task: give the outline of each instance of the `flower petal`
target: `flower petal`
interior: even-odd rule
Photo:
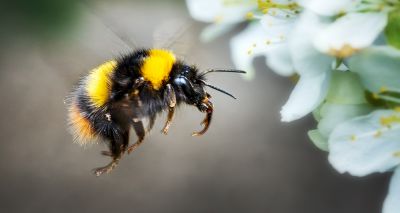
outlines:
[[[388,194],[384,202],[382,213],[396,213],[400,212],[400,167],[397,167],[391,179]]]
[[[288,101],[286,103],[282,108],[281,113],[282,121],[289,122],[300,118],[306,115],[314,110],[324,99],[328,90],[330,76],[330,72],[322,72],[321,74],[301,76],[299,81],[296,85],[290,96]]]
[[[400,145],[399,141],[400,135],[400,113],[390,110],[377,110],[368,115],[355,118],[338,125],[331,134],[329,140],[329,160],[335,169],[342,173],[347,172],[356,176],[362,176],[370,174],[374,172],[385,172],[400,164],[400,158],[398,154],[400,150]]]
[[[270,51],[270,52],[266,54],[268,55],[266,59],[267,65],[275,72],[280,75],[285,76],[290,76],[294,74],[294,70],[291,59],[288,44],[286,43],[283,44],[275,45],[275,48]]]
[[[289,39],[290,50],[294,67],[297,72],[301,75],[313,75],[318,74],[324,72],[330,71],[333,60],[333,58],[322,54],[314,48],[312,41],[316,34],[325,27],[326,23],[325,23],[315,14],[306,10],[301,16],[299,21],[296,25]]]
[[[236,68],[247,71],[246,78],[252,78],[254,75],[254,69],[252,65],[253,58],[260,55],[264,55],[272,45],[267,45],[265,42],[267,35],[266,31],[262,28],[259,22],[255,23],[251,23],[247,28],[231,39],[230,43],[232,60],[236,67]]]
[[[314,42],[315,47],[320,51],[335,56],[343,58],[351,55],[358,50],[370,46],[382,31],[387,23],[387,13],[377,13],[370,12],[366,13],[350,13],[342,17],[338,18],[335,22],[319,33]]]
[[[294,23],[294,19],[283,19],[277,18],[273,16],[268,15],[264,15],[261,19],[260,23],[263,28],[264,28],[267,35],[266,38],[266,42],[271,41],[269,42],[276,43],[280,43],[285,42],[287,38],[289,33],[292,31]]]
[[[400,70],[399,72],[400,64],[400,51],[391,47],[387,46],[382,46],[380,47],[371,47],[366,49],[359,54],[357,54],[350,58],[349,63],[350,69],[358,74],[364,86],[369,90],[373,92],[379,92],[383,88],[388,88],[393,89],[400,90]]]
[[[355,4],[359,2],[358,0],[357,1],[351,0],[335,0],[331,1],[311,0],[299,0],[299,4],[308,9],[318,14],[318,15],[327,16],[332,16],[346,11],[350,6]]]
[[[272,70],[281,75],[285,76],[289,76],[295,73],[294,72],[290,52],[286,40],[293,28],[294,22],[295,24],[294,18],[281,18],[267,14],[263,16],[260,22],[262,26],[266,31],[266,35],[265,44],[272,46],[267,53],[267,64]]]
[[[248,12],[256,8],[256,2],[250,1],[246,1],[241,4],[237,3],[227,3],[222,0],[185,0],[188,7],[189,12],[193,18],[199,21],[205,22],[228,23],[237,23],[245,20],[245,17]]]

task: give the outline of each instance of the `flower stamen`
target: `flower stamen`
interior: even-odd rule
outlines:
[[[334,56],[338,57],[339,58],[345,58],[350,56],[355,53],[359,49],[352,47],[352,46],[348,44],[344,44],[343,46],[337,49],[338,48],[331,48],[328,50],[328,54]]]
[[[396,157],[400,157],[400,151],[397,151],[393,153],[393,156]]]
[[[277,3],[272,0],[257,0],[258,8],[262,13],[266,14],[270,12],[271,11],[271,14],[269,15],[275,16],[276,14],[276,10],[272,10],[272,12],[271,9],[278,9],[287,13],[289,13],[284,17],[288,17],[289,18],[293,13],[293,15],[297,14],[299,10],[299,6],[297,3],[293,2],[287,4]]]
[[[380,119],[380,123],[382,126],[391,127],[393,123],[400,123],[400,116],[396,114],[391,115],[386,117],[381,117]]]

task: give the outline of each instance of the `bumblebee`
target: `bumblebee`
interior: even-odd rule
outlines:
[[[161,133],[167,134],[174,116],[175,109],[179,104],[184,103],[195,106],[201,112],[206,114],[201,124],[204,125],[203,129],[191,135],[196,136],[202,135],[208,130],[213,114],[213,105],[210,100],[211,96],[205,90],[206,86],[236,98],[232,95],[216,87],[206,83],[205,75],[212,72],[222,72],[245,73],[239,70],[209,70],[201,73],[194,65],[190,66],[181,60],[177,60],[172,52],[162,49],[139,49],[116,60],[112,60],[104,63],[92,70],[89,74],[82,78],[76,87],[68,98],[68,122],[75,140],[82,145],[101,139],[107,142],[110,151],[102,151],[103,155],[109,156],[113,159],[108,165],[94,169],[94,173],[97,177],[114,169],[124,153],[130,153],[135,150],[143,143],[146,133],[152,129],[157,115],[164,111],[168,111],[167,120]],[[137,142],[129,146],[129,135],[131,127],[136,132]],[[149,121],[145,129],[143,122],[145,118]]]

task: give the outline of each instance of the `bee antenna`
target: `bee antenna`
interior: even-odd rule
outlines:
[[[205,72],[200,75],[201,76],[203,76],[210,73],[217,72],[221,72],[236,73],[246,73],[246,71],[238,70],[209,70]]]
[[[205,81],[201,80],[200,80],[203,84],[204,82],[204,85],[209,87],[220,92],[225,94],[233,98],[234,99],[236,99],[236,97],[229,93],[219,88],[212,85],[206,83]]]

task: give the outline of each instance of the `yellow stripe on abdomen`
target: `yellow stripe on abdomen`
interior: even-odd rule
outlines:
[[[153,49],[149,51],[149,56],[145,59],[142,67],[141,68],[141,73],[144,79],[152,84],[152,87],[156,90],[160,89],[164,81],[168,80],[169,75],[171,71],[172,67],[176,60],[176,59],[173,53],[169,51],[160,49]]]
[[[117,63],[115,60],[104,63],[98,67],[92,70],[90,74],[88,75],[86,85],[86,90],[89,98],[92,104],[96,107],[100,107],[104,105],[108,100],[110,94],[111,86],[111,79],[110,81],[111,74],[115,69]]]

